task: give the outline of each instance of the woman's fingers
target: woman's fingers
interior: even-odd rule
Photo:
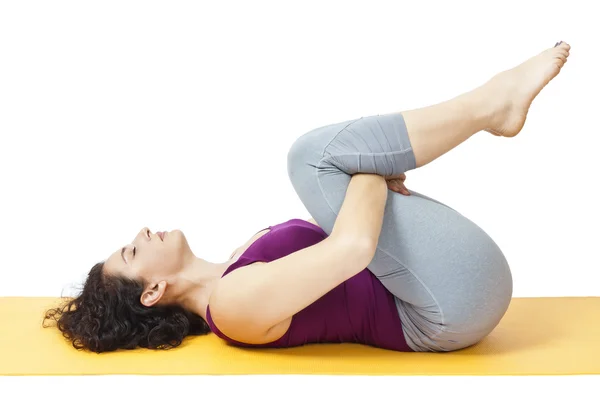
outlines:
[[[404,175],[404,178],[398,178],[387,180],[387,184],[389,189],[398,193],[405,195],[410,195],[410,193],[405,186],[403,182],[406,178]]]
[[[410,195],[410,193],[407,189],[404,184],[406,177],[405,173],[402,173],[402,174],[386,180],[388,185],[388,188],[391,190],[404,195]]]

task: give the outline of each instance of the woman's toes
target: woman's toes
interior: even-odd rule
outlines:
[[[570,45],[564,42],[557,42],[553,48],[558,49],[563,49],[567,51],[569,51],[571,47]]]
[[[552,48],[550,53],[552,58],[561,60],[562,62],[566,62],[566,61],[569,56],[569,52],[567,48],[561,46],[554,48]]]

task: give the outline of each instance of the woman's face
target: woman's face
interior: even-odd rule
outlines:
[[[115,276],[124,276],[138,280],[142,279],[148,281],[165,279],[181,270],[185,261],[193,255],[185,236],[179,229],[165,232],[163,241],[158,234],[154,234],[145,226],[135,237],[132,243],[119,248],[109,256],[104,265],[104,273]]]

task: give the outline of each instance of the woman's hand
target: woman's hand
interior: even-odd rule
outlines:
[[[386,179],[386,182],[389,189],[395,192],[405,195],[410,195],[410,193],[407,189],[404,184],[404,182],[406,179],[406,175],[403,173],[397,177]]]

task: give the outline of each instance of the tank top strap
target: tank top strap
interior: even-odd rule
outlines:
[[[266,230],[272,230],[272,226],[269,226],[269,227],[262,229],[258,231],[253,235],[252,236],[258,235],[257,234],[262,232]]]
[[[294,220],[289,220],[282,223],[271,226],[269,226],[266,228],[262,229],[258,231],[253,235],[255,235],[266,230],[273,231],[274,231],[287,224],[291,224],[289,223]]]

